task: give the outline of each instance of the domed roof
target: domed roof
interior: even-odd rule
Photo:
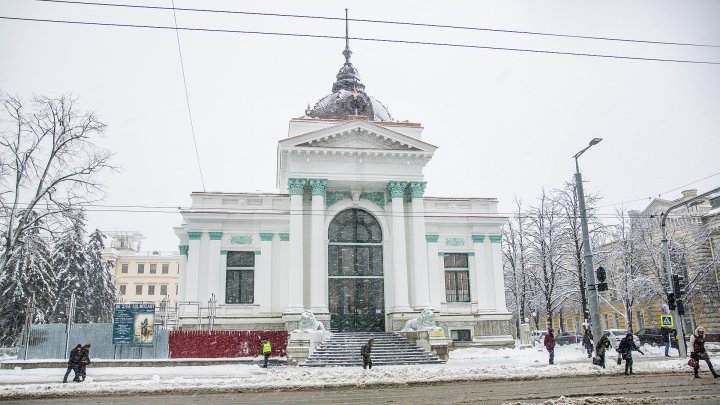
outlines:
[[[349,48],[349,42],[346,33],[346,47],[342,53],[345,57],[345,62],[336,75],[336,80],[332,87],[332,93],[319,100],[312,109],[308,108],[305,112],[306,116],[311,118],[347,120],[352,115],[361,115],[366,116],[372,121],[394,121],[387,108],[382,103],[365,93],[365,86],[361,81],[358,71],[349,60],[352,53]]]

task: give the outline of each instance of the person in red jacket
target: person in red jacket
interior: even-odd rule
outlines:
[[[554,350],[556,343],[555,338],[553,332],[554,332],[553,328],[548,328],[548,332],[544,340],[544,345],[548,351],[549,353],[549,363],[550,365],[554,364]]]

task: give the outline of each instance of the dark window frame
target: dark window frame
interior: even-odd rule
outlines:
[[[226,264],[226,293],[225,304],[254,304],[254,281],[255,255],[255,251],[233,251],[227,253]]]
[[[471,302],[468,253],[446,253],[444,256],[444,264],[445,274],[444,272],[446,302]]]

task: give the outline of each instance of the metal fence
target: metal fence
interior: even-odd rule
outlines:
[[[73,324],[71,330],[70,337],[67,341],[66,324],[40,324],[32,325],[27,350],[27,356],[25,356],[26,350],[22,341],[18,351],[18,359],[67,359],[70,350],[78,344],[91,344],[90,358],[107,359],[161,359],[168,358],[168,330],[159,325],[154,325],[154,344],[138,346],[112,345],[113,323],[96,323],[94,324]]]

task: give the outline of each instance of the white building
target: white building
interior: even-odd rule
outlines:
[[[438,148],[423,141],[421,124],[394,121],[383,105],[365,93],[347,47],[343,53],[346,59],[330,94],[306,111],[306,116],[290,120],[288,137],[277,142],[277,194],[192,192],[192,206],[182,210],[183,224],[175,229],[181,244],[179,300],[206,306],[214,293],[218,304],[215,328],[240,329],[294,329],[302,309],[310,309],[330,330],[355,331],[398,331],[423,308],[431,307],[448,335],[467,344],[498,346],[511,344],[510,315],[506,309],[499,230],[507,219],[499,215],[495,198],[426,198],[423,169]],[[190,329],[198,324],[194,312],[186,308],[181,324]]]

